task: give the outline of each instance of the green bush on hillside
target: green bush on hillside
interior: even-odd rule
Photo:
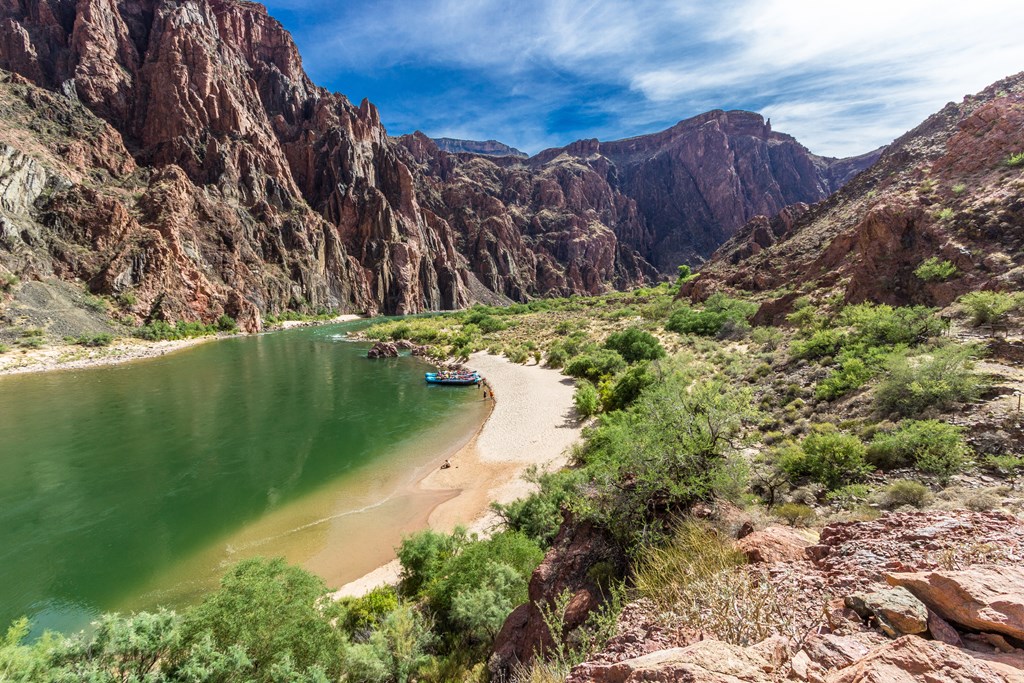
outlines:
[[[929,409],[945,410],[959,403],[969,402],[978,398],[984,385],[983,379],[974,370],[974,351],[971,347],[951,345],[920,353],[905,351],[893,355],[887,363],[883,377],[875,391],[875,406],[883,413],[894,413],[904,417],[914,417]]]
[[[941,260],[937,257],[930,257],[921,263],[914,272],[916,277],[926,282],[942,282],[950,279],[954,277],[958,274],[958,270],[954,264],[948,260]]]
[[[631,327],[626,330],[609,335],[604,344],[605,348],[617,351],[629,364],[644,360],[655,360],[665,356],[665,352],[658,339],[649,333],[637,327]]]
[[[528,481],[537,485],[537,490],[525,497],[506,504],[492,503],[491,507],[498,515],[509,530],[520,532],[543,548],[549,547],[553,541],[562,522],[563,510],[573,499],[583,481],[583,472],[571,469],[541,473],[533,466],[523,477]]]
[[[1010,313],[1020,310],[1024,305],[1024,294],[1018,292],[1012,293],[989,291],[975,291],[963,295],[958,301],[961,307],[971,316],[971,320],[974,325],[998,324],[1004,322]]]
[[[576,386],[573,398],[574,406],[581,417],[589,417],[595,415],[600,411],[601,401],[600,395],[596,387],[590,381],[582,380]]]
[[[643,390],[655,383],[656,377],[649,363],[639,363],[631,366],[615,378],[609,386],[609,390],[603,401],[603,407],[607,410],[617,410],[626,408],[638,399]]]
[[[936,420],[905,420],[893,431],[876,433],[868,448],[868,461],[878,468],[886,470],[913,466],[922,472],[946,479],[963,468],[970,451],[962,436],[963,428]]]
[[[572,359],[565,367],[566,374],[573,377],[586,379],[596,384],[602,379],[616,374],[626,367],[626,362],[618,352],[610,349],[601,349],[587,352]]]
[[[840,432],[831,425],[820,425],[818,430],[808,436],[798,444],[790,443],[780,448],[776,455],[778,464],[793,480],[808,479],[821,484],[831,491],[862,480],[872,471],[865,459],[866,449],[863,443],[855,436]]]
[[[701,311],[685,305],[671,315],[665,326],[666,330],[684,334],[692,334],[700,336],[716,336],[721,333],[727,322],[738,323],[747,323],[757,310],[757,304],[727,297],[719,292],[708,297]]]

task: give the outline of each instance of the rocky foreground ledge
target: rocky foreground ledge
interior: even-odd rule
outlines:
[[[710,683],[777,683],[783,681],[815,683],[909,683],[914,680],[941,683],[1024,682],[1024,528],[1024,521],[1008,513],[959,511],[895,512],[871,521],[830,524],[817,540],[789,527],[773,526],[751,533],[748,524],[737,544],[751,562],[745,569],[778,589],[777,594],[785,597],[792,620],[780,634],[747,646],[726,643],[699,632],[679,633],[668,628],[650,604],[640,601],[628,605],[619,618],[618,633],[598,656],[572,670],[568,683],[638,683],[642,681]],[[531,592],[574,590],[573,603],[588,602],[587,588],[556,582],[570,574],[564,568],[585,562],[592,539],[584,532],[562,536],[532,578]],[[498,657],[517,657],[521,645],[541,639],[525,612],[517,623],[507,623],[495,648]]]

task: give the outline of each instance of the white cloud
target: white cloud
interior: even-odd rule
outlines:
[[[856,3],[821,0],[673,0],[526,0],[516,3],[493,0],[384,0],[340,5],[319,26],[305,29],[299,37],[307,63],[318,76],[345,71],[367,74],[414,65],[478,74],[508,95],[510,102],[499,111],[486,111],[474,92],[402,93],[400,121],[411,123],[418,115],[446,131],[480,131],[475,137],[503,137],[508,143],[536,152],[536,144],[567,143],[557,126],[545,120],[550,112],[575,104],[606,115],[593,128],[575,132],[607,138],[637,134],[716,107],[753,108],[772,118],[774,128],[792,134],[818,154],[856,154],[886,143],[943,105],[1024,68],[1024,1],[977,0],[968,6],[941,0],[860,0]],[[294,9],[308,0],[278,0],[278,5]],[[591,83],[603,94],[582,102]],[[606,95],[611,86],[618,88],[616,97]]]

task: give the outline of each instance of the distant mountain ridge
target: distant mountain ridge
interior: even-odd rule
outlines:
[[[515,148],[495,140],[478,141],[441,137],[439,138],[432,138],[441,150],[450,153],[462,153],[477,154],[487,156],[509,156],[527,158],[529,155]]]
[[[760,317],[765,320],[780,320],[803,291],[842,295],[846,300],[946,306],[964,292],[980,289],[1024,290],[1024,164],[1020,163],[1024,122],[1024,72],[1002,80],[958,103],[951,103],[887,147],[876,164],[826,200],[813,206],[796,205],[775,216],[756,216],[717,251],[685,293],[700,300],[715,291],[731,291],[764,298]],[[957,271],[947,279],[921,278],[914,272],[928,259],[949,262]]]
[[[788,203],[820,201],[872,158],[842,161],[820,159],[749,112],[710,112],[653,135],[606,143],[585,140],[529,158],[446,152],[423,134],[389,138],[376,108],[365,99],[358,106],[311,83],[289,34],[259,4],[237,0],[198,0],[178,4],[159,0],[0,0],[0,179],[0,276],[41,283],[59,280],[77,282],[117,303],[116,316],[125,321],[213,319],[226,312],[248,330],[259,329],[262,315],[289,309],[334,309],[399,314],[553,295],[592,294],[654,281],[683,261],[699,262],[755,214],[776,212]],[[3,298],[19,297],[17,286]]]

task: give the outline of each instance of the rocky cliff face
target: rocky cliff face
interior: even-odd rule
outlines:
[[[463,153],[476,154],[484,156],[512,156],[526,158],[527,154],[515,148],[495,140],[479,141],[440,137],[442,138],[432,138],[440,150],[451,153]]]
[[[1017,74],[955,104],[951,103],[888,147],[878,162],[832,197],[812,207],[794,207],[772,218],[757,216],[719,250],[686,292],[699,299],[718,289],[758,293],[766,300],[759,315],[764,320],[781,318],[797,295],[772,292],[785,285],[803,291],[838,292],[851,302],[869,300],[894,304],[947,305],[962,293],[979,288],[1019,290],[1024,283],[1024,165],[1013,157],[1022,151],[1020,132],[1024,127],[1024,74]],[[946,280],[926,280],[915,275],[915,270],[928,258],[952,262],[957,272]]]
[[[660,133],[611,142],[581,141],[567,147],[543,152],[532,161],[538,166],[567,155],[584,163],[613,168],[615,189],[634,201],[648,233],[639,240],[627,242],[664,272],[670,273],[681,263],[699,264],[754,215],[771,215],[796,202],[814,203],[830,195],[857,173],[873,164],[881,150],[850,159],[832,159],[815,156],[790,136],[771,131],[771,126],[760,115],[742,111],[714,111],[683,121]]]
[[[585,141],[529,159],[445,153],[423,135],[389,139],[372,104],[355,105],[310,83],[290,35],[258,5],[240,0],[0,0],[0,91],[5,194],[0,271],[31,280],[77,279],[120,302],[125,320],[213,318],[224,312],[239,318],[245,329],[258,329],[261,312],[327,308],[395,313],[462,307],[472,302],[600,292],[611,286],[632,286],[657,276],[648,259],[668,269],[706,254],[752,215],[825,196],[862,162],[837,163],[814,157],[788,137],[773,133],[755,114],[715,112],[680,124],[661,134],[612,143]]]

